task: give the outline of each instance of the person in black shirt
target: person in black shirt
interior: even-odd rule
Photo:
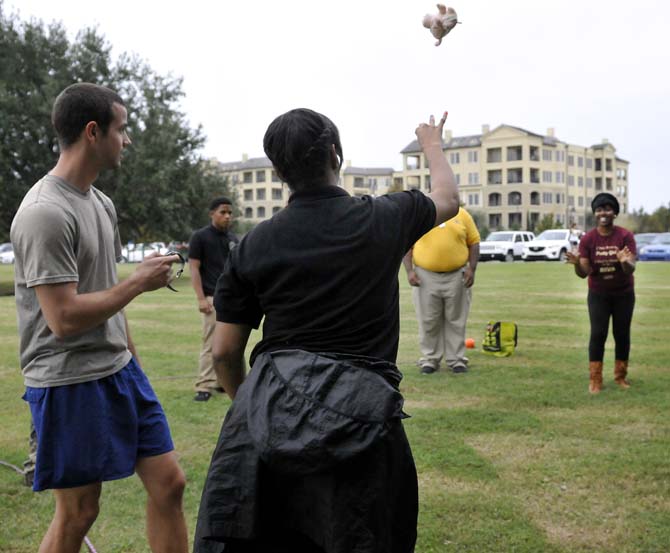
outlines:
[[[198,302],[198,307],[203,319],[202,344],[199,362],[199,374],[195,386],[195,401],[207,401],[215,390],[222,391],[222,387],[218,382],[212,360],[212,340],[215,324],[215,318],[213,306],[213,296],[217,280],[222,272],[230,250],[238,243],[238,238],[229,230],[233,216],[232,203],[227,197],[218,197],[211,201],[209,208],[210,225],[194,232],[189,243],[189,266],[191,274],[191,280]]]
[[[264,148],[280,178],[288,184],[292,192],[287,207],[249,232],[233,252],[217,284],[214,302],[217,320],[213,344],[215,369],[227,393],[234,399],[225,419],[204,487],[193,550],[200,553],[220,551],[233,552],[294,553],[409,553],[414,550],[418,509],[417,474],[402,423],[402,397],[397,389],[401,376],[395,364],[399,334],[398,270],[404,255],[425,232],[459,212],[459,198],[454,176],[443,152],[441,136],[447,113],[436,126],[433,116],[415,130],[429,164],[433,191],[429,196],[415,190],[374,197],[353,198],[337,186],[343,155],[337,128],[327,117],[307,109],[295,109],[275,118],[264,136]],[[252,371],[245,375],[244,352],[252,328],[257,328],[264,317],[263,335],[250,356]]]

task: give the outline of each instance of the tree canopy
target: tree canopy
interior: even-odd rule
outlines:
[[[58,93],[74,82],[91,82],[112,88],[123,97],[128,111],[129,132],[132,142],[125,155],[120,169],[103,173],[95,184],[113,199],[117,208],[122,239],[140,241],[187,239],[191,231],[207,222],[207,206],[212,196],[229,194],[227,182],[199,153],[206,140],[201,127],[191,127],[179,106],[183,97],[182,80],[171,75],[159,75],[136,55],[123,54],[113,61],[109,42],[94,28],[82,29],[71,42],[63,26],[56,22],[46,24],[39,20],[21,21],[14,15],[5,13],[0,0],[0,159],[0,241],[7,241],[12,219],[25,192],[54,166],[58,155],[58,146],[50,119],[51,108]]]

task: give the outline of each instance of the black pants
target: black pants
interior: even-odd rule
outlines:
[[[595,293],[589,290],[587,302],[589,311],[591,331],[589,345],[589,361],[603,361],[605,344],[607,337],[610,317],[612,318],[613,334],[615,342],[616,360],[628,361],[630,349],[630,330],[635,301],[634,291],[623,295],[615,295]]]

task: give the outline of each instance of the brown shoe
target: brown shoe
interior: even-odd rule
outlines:
[[[628,389],[630,387],[630,383],[626,380],[628,364],[628,361],[616,360],[615,361],[614,375],[615,377],[614,379],[617,385],[618,384],[620,388],[624,389]]]
[[[602,381],[603,361],[590,361],[589,364],[590,379],[589,386],[589,393],[596,394],[600,392],[602,388]]]

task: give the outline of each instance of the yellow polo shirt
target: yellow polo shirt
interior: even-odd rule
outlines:
[[[469,246],[480,242],[480,235],[470,214],[461,207],[456,216],[434,228],[419,239],[413,247],[413,260],[415,265],[432,272],[450,272],[461,268],[468,262]]]

